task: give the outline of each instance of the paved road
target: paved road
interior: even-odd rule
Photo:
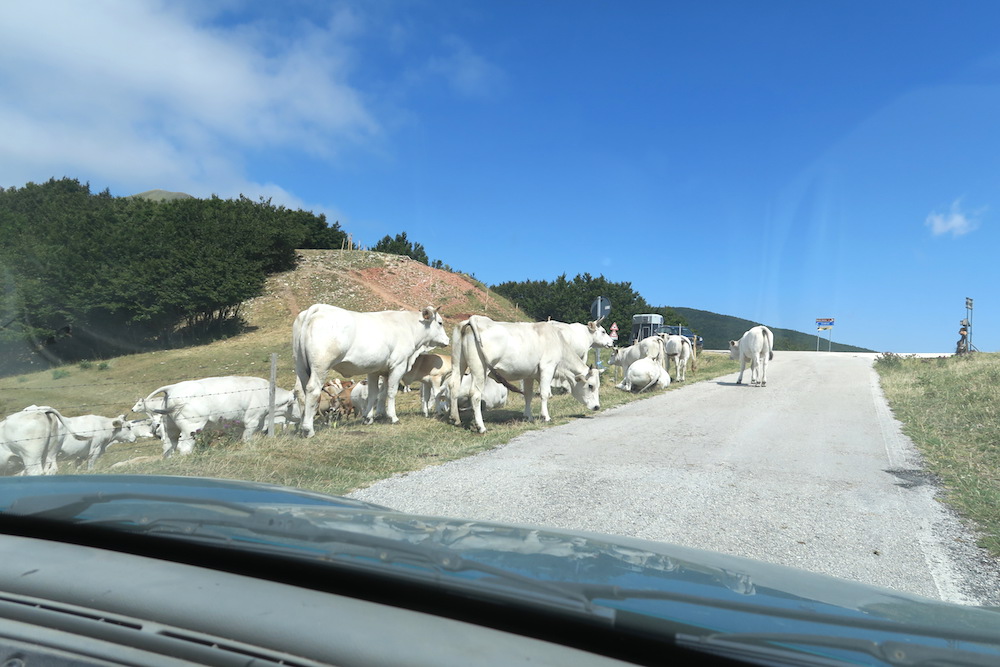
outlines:
[[[750,557],[945,600],[971,604],[1000,604],[1000,580],[969,533],[935,498],[936,490],[920,469],[919,457],[887,407],[871,365],[874,354],[779,352],[769,367],[767,388],[735,385],[736,374],[697,383],[554,428],[531,432],[484,454],[382,481],[351,495],[404,511],[620,534]]]

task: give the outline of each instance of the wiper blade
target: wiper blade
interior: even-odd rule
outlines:
[[[204,507],[206,506],[236,511],[249,515],[255,511],[240,503],[211,499],[199,499],[195,501],[185,498],[164,494],[152,494],[129,492],[114,493],[96,492],[88,494],[55,494],[39,496],[26,496],[15,499],[4,513],[31,517],[36,519],[70,521],[75,519],[83,512],[97,505],[122,501],[138,501],[157,502]]]
[[[699,636],[678,633],[674,638],[678,645],[688,648],[746,659],[752,656],[773,660],[793,655],[810,664],[825,665],[843,665],[842,652],[851,652],[865,654],[891,665],[913,666],[950,665],[958,667],[995,667],[1000,659],[1000,650],[994,648],[991,653],[976,653],[952,647],[941,647],[912,642],[888,641],[878,641],[832,635],[781,633],[719,633]],[[840,652],[840,656],[827,656],[817,651],[824,649]]]

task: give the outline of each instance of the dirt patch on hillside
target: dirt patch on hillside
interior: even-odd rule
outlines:
[[[416,310],[428,305],[437,307],[445,319],[452,322],[467,318],[470,314],[483,314],[500,321],[523,321],[529,319],[510,303],[467,275],[433,268],[404,256],[365,251],[329,250],[298,250],[298,266],[293,270],[269,277],[263,295],[245,303],[243,313],[250,325],[265,328],[278,321],[285,326],[302,310],[315,303],[325,303],[357,311],[370,311],[403,309]]]

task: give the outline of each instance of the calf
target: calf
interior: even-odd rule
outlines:
[[[410,368],[402,377],[402,383],[407,386],[418,379],[421,383],[421,408],[424,416],[432,416],[435,398],[439,395],[445,378],[452,372],[452,360],[450,355],[430,354],[419,354],[414,360]]]
[[[485,410],[494,409],[505,406],[509,395],[507,387],[487,376],[481,395],[481,409]],[[472,410],[471,398],[472,392],[472,377],[470,373],[466,373],[460,382],[458,398],[458,407],[460,411],[467,411]],[[451,400],[451,382],[444,382],[437,395],[437,412],[442,415],[449,413]]]
[[[664,349],[666,365],[667,370],[669,370],[670,360],[674,360],[675,372],[674,379],[678,381],[684,381],[686,378],[686,370],[690,360],[693,365],[694,361],[693,349],[690,339],[684,336],[680,335],[658,334],[664,342]]]
[[[662,340],[657,336],[651,336],[639,342],[624,348],[616,348],[613,352],[609,364],[621,367],[623,371],[623,380],[615,387],[628,391],[632,390],[628,380],[628,368],[636,361],[643,358],[649,358],[659,363],[661,367],[666,368],[666,357]]]
[[[639,387],[637,393],[641,393],[651,388],[667,389],[671,380],[668,372],[660,365],[659,361],[649,357],[645,357],[637,360],[629,366],[626,377],[629,390],[634,391]]]
[[[95,462],[106,450],[109,445],[116,442],[125,443],[134,443],[137,436],[130,421],[122,414],[115,418],[91,415],[64,418],[75,435],[86,436],[91,439],[85,442],[68,433],[62,433],[60,440],[59,456],[75,460],[78,466],[86,459],[88,470],[93,469]]]

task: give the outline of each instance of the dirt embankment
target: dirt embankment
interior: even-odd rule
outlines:
[[[477,313],[502,321],[524,321],[529,319],[512,304],[469,276],[431,267],[404,256],[366,251],[326,250],[298,250],[299,262],[296,269],[269,277],[263,295],[244,304],[244,315],[251,325],[265,329],[276,320],[284,325],[304,309],[315,303],[326,303],[357,311],[409,309],[415,310],[428,305],[436,306],[447,321],[456,322]]]

